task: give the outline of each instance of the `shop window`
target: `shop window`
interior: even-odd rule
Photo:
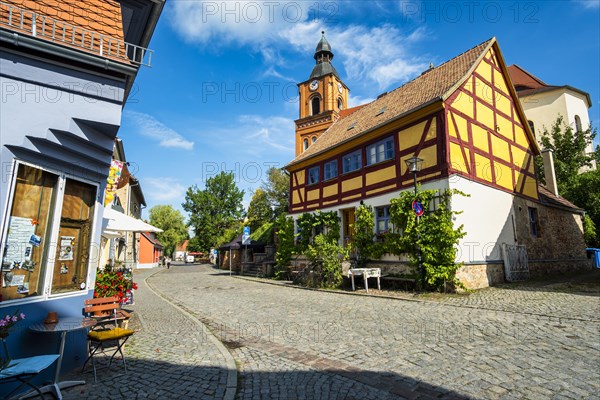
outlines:
[[[57,245],[57,251],[52,279],[52,294],[78,290],[85,288],[88,272],[88,265],[90,249],[91,231],[96,191],[94,186],[70,179],[66,179]]]
[[[18,164],[12,202],[3,241],[2,272],[2,300],[10,300],[43,295],[50,288],[53,294],[86,289],[94,208],[97,191],[96,186],[90,185],[23,164]],[[60,216],[55,215],[61,205]],[[54,230],[58,227],[58,236]]]
[[[46,260],[46,253],[52,242],[48,240],[51,232],[52,209],[57,189],[58,176],[20,163],[17,173],[13,201],[3,244],[2,271],[2,286],[1,291],[3,301],[31,296],[41,295],[43,291]]]

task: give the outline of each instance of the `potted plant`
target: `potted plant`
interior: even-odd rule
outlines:
[[[133,290],[136,290],[138,286],[132,279],[121,271],[114,271],[110,265],[108,265],[102,270],[97,271],[94,293],[94,298],[110,297],[117,296],[120,303],[124,303]]]

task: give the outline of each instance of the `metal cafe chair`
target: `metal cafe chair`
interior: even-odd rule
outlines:
[[[24,358],[10,360],[8,349],[6,343],[6,338],[2,338],[3,345],[5,354],[9,362],[4,368],[0,369],[0,384],[19,382],[20,384],[3,398],[10,398],[12,394],[16,393],[26,386],[31,388],[43,399],[43,394],[39,387],[35,385],[31,382],[37,375],[49,367],[59,358],[59,354],[42,355]]]

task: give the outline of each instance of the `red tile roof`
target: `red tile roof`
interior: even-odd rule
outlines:
[[[94,32],[98,42],[99,34],[113,39],[114,44],[119,42],[123,53],[120,58],[115,56],[109,58],[117,58],[122,62],[129,62],[124,52],[124,36],[120,2],[112,0],[3,0],[4,4],[0,5],[0,27],[27,34],[31,34],[35,13],[36,37],[42,39],[88,51],[85,47],[89,47],[91,42],[89,32],[84,37],[84,46],[81,45],[81,34],[82,30]],[[9,21],[10,4],[24,10],[23,29],[20,29],[20,11],[12,8],[12,21]],[[65,38],[70,41],[73,34],[75,34],[75,46],[62,39],[63,29],[65,34]],[[104,57],[109,53],[107,40],[105,40]],[[100,45],[95,43],[96,51],[91,51],[97,53]],[[53,28],[55,32],[55,37],[51,36]]]
[[[540,196],[540,201],[544,204],[550,206],[561,208],[565,208],[575,213],[582,213],[584,210],[572,203],[566,199],[560,196],[555,195],[545,187],[541,185],[538,185],[538,188]]]
[[[549,86],[541,80],[530,73],[526,71],[514,63],[513,65],[507,67],[509,74],[514,86],[520,90],[521,88],[534,89],[540,88]]]
[[[444,100],[465,79],[496,41],[493,37],[456,57],[432,69],[426,71],[418,77],[355,111],[346,117],[338,120],[323,133],[317,141],[288,165],[288,167],[324,152],[340,144],[351,140],[369,132],[376,127],[413,112],[437,100]]]

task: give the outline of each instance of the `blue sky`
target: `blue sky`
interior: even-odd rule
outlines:
[[[294,158],[294,119],[298,118],[297,83],[307,80],[314,65],[313,53],[324,29],[335,54],[333,64],[350,90],[350,107],[373,99],[380,93],[396,88],[419,74],[431,63],[437,65],[492,37],[497,38],[507,64],[518,64],[550,85],[570,85],[590,93],[593,104],[589,116],[595,128],[600,126],[600,0],[572,1],[421,2],[417,1],[226,1],[168,0],[150,45],[154,51],[152,68],[141,68],[125,108],[119,137],[123,139],[127,158],[142,185],[148,208],[161,204],[170,204],[187,216],[181,207],[187,188],[193,185],[203,188],[206,179],[224,170],[234,172],[238,186],[246,192],[245,207],[270,166],[282,167]]]

